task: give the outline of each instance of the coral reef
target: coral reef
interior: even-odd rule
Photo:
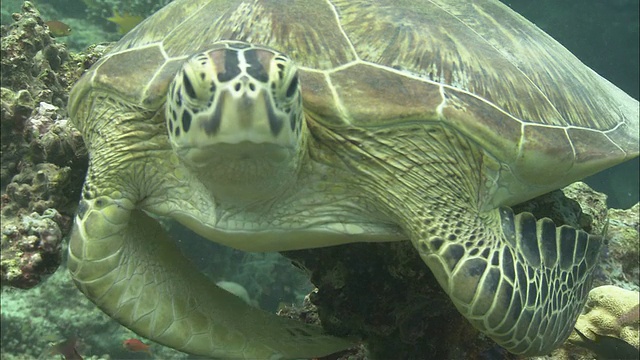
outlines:
[[[14,24],[2,26],[1,63],[2,86],[0,90],[1,144],[1,165],[0,180],[2,191],[0,206],[2,227],[1,284],[26,288],[34,286],[46,275],[52,273],[60,263],[62,250],[61,241],[70,229],[71,220],[86,168],[87,155],[79,132],[71,127],[66,120],[66,104],[70,87],[100,54],[97,50],[81,56],[69,54],[64,45],[58,44],[50,34],[38,12],[31,3],[25,1],[21,14],[14,14]]]
[[[331,333],[344,336],[348,335],[364,339],[370,359],[418,359],[424,354],[429,354],[434,358],[451,359],[476,357],[485,351],[493,351],[493,345],[477,332],[458,312],[409,242],[392,243],[351,244],[333,247],[289,252],[284,254],[311,272],[311,282],[319,289],[309,297],[318,308],[318,313],[324,327]]]
[[[0,114],[2,118],[1,128],[2,144],[2,169],[0,179],[3,190],[15,174],[24,168],[47,159],[62,165],[73,164],[74,160],[69,155],[82,152],[73,150],[82,147],[80,135],[60,121],[66,116],[66,105],[69,90],[85,69],[89,67],[98,56],[92,57],[97,51],[81,56],[70,55],[64,45],[59,44],[52,38],[41,17],[31,3],[25,2],[22,14],[14,14],[15,23],[1,26],[2,41],[0,53],[2,85]]]
[[[39,13],[30,2],[25,2],[21,13],[13,14],[14,23],[10,25],[3,25],[1,31],[2,37],[1,62],[2,86],[6,88],[12,88],[16,90],[27,90],[31,98],[25,99],[28,103],[37,104],[41,102],[46,102],[59,107],[65,107],[70,86],[77,80],[77,76],[69,78],[57,73],[69,58],[69,54],[65,46],[57,43],[51,35]]]
[[[585,184],[578,182],[563,189],[563,193],[566,197],[575,201],[567,208],[563,210],[564,214],[538,213],[553,219],[565,219],[567,225],[580,227],[593,234],[605,234],[605,244],[600,258],[599,269],[594,278],[594,287],[612,284],[630,290],[640,290],[639,252],[640,248],[640,202],[629,209],[607,209],[607,196],[592,189]],[[542,199],[555,197],[559,194],[555,192],[539,198],[535,203]],[[516,208],[527,210],[528,204]],[[533,211],[530,207],[527,211]]]

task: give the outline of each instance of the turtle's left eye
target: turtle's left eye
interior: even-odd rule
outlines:
[[[183,81],[184,89],[187,95],[192,99],[196,99],[196,93],[194,89],[193,85],[189,77],[186,72],[183,72]]]
[[[286,94],[287,97],[290,98],[294,96],[298,88],[298,75],[296,72],[292,78],[287,89]]]

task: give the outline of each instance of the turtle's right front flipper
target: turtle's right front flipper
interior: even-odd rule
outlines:
[[[248,306],[239,298],[214,285],[182,256],[181,252],[168,237],[157,222],[141,211],[135,209],[131,201],[103,196],[81,201],[70,241],[68,266],[75,282],[82,292],[110,316],[137,333],[162,344],[193,354],[231,359],[236,358],[265,359],[319,357],[350,347],[349,341],[323,334],[321,328],[296,322]]]

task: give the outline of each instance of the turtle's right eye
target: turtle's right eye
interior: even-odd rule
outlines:
[[[216,87],[211,60],[200,55],[190,59],[184,66],[179,75],[175,78],[179,85],[178,87],[184,101],[188,103],[190,107],[199,108],[206,107],[211,100],[216,89]]]

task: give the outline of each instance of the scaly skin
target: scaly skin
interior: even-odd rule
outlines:
[[[359,172],[360,188],[369,193],[367,198],[374,199],[391,214],[405,214],[399,220],[421,257],[460,312],[475,327],[511,352],[530,356],[546,354],[563,343],[570,334],[588,294],[603,239],[566,226],[556,227],[550,219],[536,220],[531,213],[514,214],[507,206],[481,211],[487,168],[482,165],[491,162],[490,155],[456,131],[442,125],[411,125],[393,130],[357,129],[337,133],[311,124],[310,128],[322,140],[312,146],[312,157],[318,158],[330,148],[341,160],[332,162]],[[385,146],[378,141],[384,136],[395,140],[392,146]],[[437,158],[428,154],[439,154]]]

